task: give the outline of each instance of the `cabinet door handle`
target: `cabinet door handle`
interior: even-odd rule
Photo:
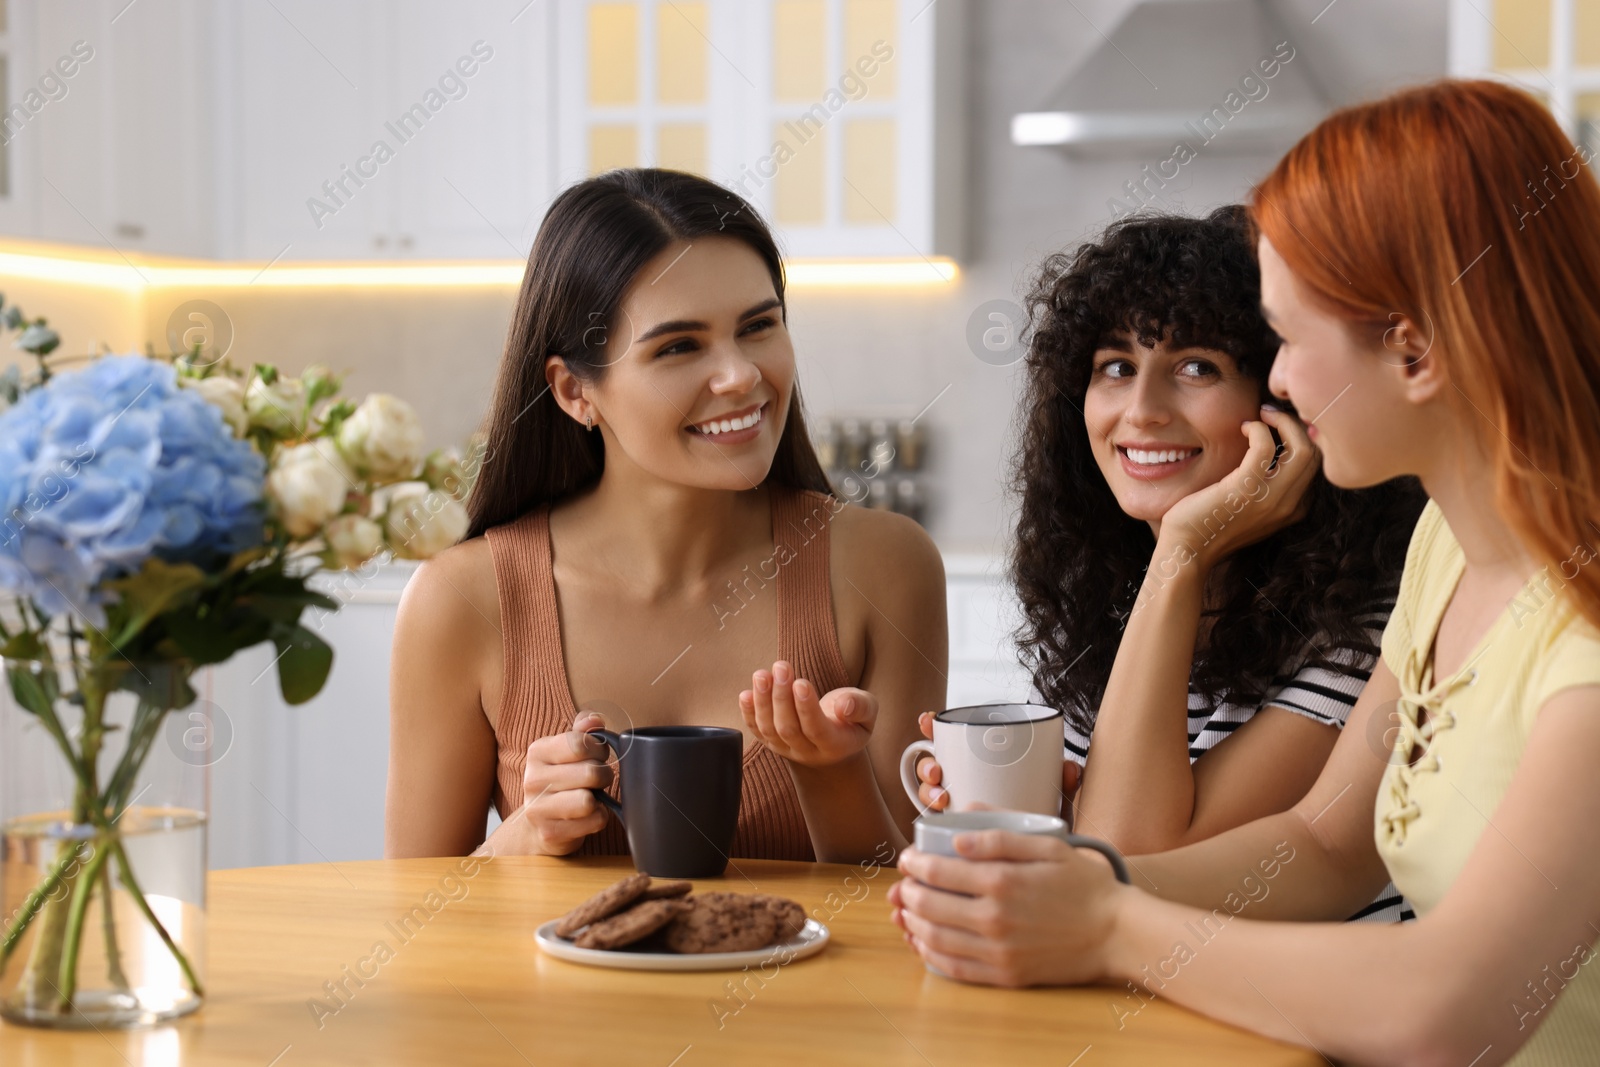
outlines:
[[[402,235],[399,240],[400,247],[404,249],[410,249],[414,243],[413,238],[409,235]]]
[[[381,249],[386,247],[388,239],[383,235],[378,235],[373,238],[374,246]]]

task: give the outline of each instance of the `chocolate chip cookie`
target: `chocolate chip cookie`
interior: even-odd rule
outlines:
[[[646,892],[650,885],[650,877],[645,874],[635,874],[616,883],[580,904],[560,920],[554,931],[558,936],[570,938],[584,927],[614,914],[634,903]]]
[[[767,895],[758,895],[754,899],[759,900],[774,916],[776,928],[773,942],[787,941],[799,935],[804,929],[807,919],[804,909],[797,902],[785,898]]]
[[[671,951],[689,954],[747,951],[761,948],[771,943],[778,928],[778,920],[775,912],[755,897],[725,892],[712,892],[687,897],[689,908],[677,915],[666,928],[665,941]]]
[[[575,944],[581,948],[609,950],[621,948],[639,941],[660,929],[691,906],[685,902],[672,897],[638,902],[618,913],[587,926],[575,939]]]
[[[692,891],[692,882],[678,880],[656,882],[650,885],[640,899],[645,900],[684,897]]]

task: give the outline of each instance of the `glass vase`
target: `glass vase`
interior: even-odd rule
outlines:
[[[204,1000],[209,716],[191,685],[194,669],[181,662],[94,661],[69,654],[43,658],[0,660],[6,678],[0,711],[0,1016],[12,1023],[71,1029],[122,1029],[151,1025],[195,1011]]]

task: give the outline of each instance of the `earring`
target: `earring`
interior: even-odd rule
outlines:
[[[585,414],[585,423],[586,429],[592,432],[594,428],[593,423],[592,414]]]

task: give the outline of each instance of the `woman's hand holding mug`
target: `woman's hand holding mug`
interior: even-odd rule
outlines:
[[[795,678],[792,666],[787,661],[777,661],[770,672],[760,669],[753,674],[751,689],[740,692],[739,703],[745,726],[778,755],[796,764],[817,767],[839,763],[865,749],[877,717],[878,699],[866,690],[845,686],[820,696],[810,681]]]
[[[937,812],[947,810],[951,803],[949,791],[944,787],[944,770],[933,755],[924,755],[915,764],[916,792],[915,798],[922,810]],[[1069,759],[1063,759],[1060,809],[1063,813],[1070,812],[1072,803],[1081,781],[1082,766]],[[931,742],[934,738],[935,713],[925,712],[918,716],[919,728],[925,738]],[[976,807],[987,806],[980,801],[970,805]],[[923,746],[913,746],[913,750],[920,751]]]
[[[590,790],[610,785],[614,774],[605,761],[608,750],[588,733],[606,726],[600,715],[588,712],[579,715],[570,730],[538,739],[528,746],[523,778],[523,804],[511,818],[525,822],[520,831],[528,836],[531,854],[566,855],[577,849],[585,838],[605,827],[608,814]]]

